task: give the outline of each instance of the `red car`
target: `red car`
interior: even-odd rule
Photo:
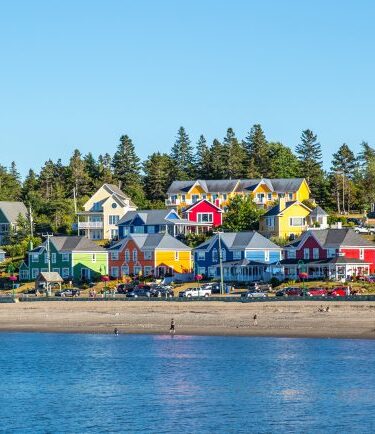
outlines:
[[[347,287],[336,287],[334,288],[328,292],[328,295],[334,297],[342,297],[349,296],[351,293],[349,288]]]
[[[293,296],[301,296],[303,295],[303,291],[300,288],[296,287],[285,287],[287,288],[283,288],[283,289],[276,292],[276,296],[286,296],[284,297]]]
[[[319,287],[314,287],[316,288],[308,288],[306,292],[306,295],[312,297],[316,297],[318,296],[323,297],[327,296],[328,291],[327,290],[327,289]]]

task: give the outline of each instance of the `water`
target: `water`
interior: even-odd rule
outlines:
[[[1,372],[0,395],[0,432],[21,433],[107,433],[112,432],[199,433],[203,432],[222,433],[252,432],[267,433],[370,433],[375,431],[375,341],[302,339],[160,336],[138,335],[92,335],[0,333],[0,362]]]

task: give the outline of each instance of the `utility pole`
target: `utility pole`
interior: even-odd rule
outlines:
[[[220,275],[220,293],[223,294],[224,294],[224,285],[223,270],[222,255],[221,238],[221,234],[224,232],[219,231],[213,232],[218,235],[219,256]]]
[[[30,231],[30,235],[32,239],[33,237],[33,219],[32,214],[31,205],[29,205],[29,217]]]
[[[51,272],[51,266],[50,243],[50,238],[53,237],[53,234],[46,233],[48,234],[42,234],[43,237],[46,237],[47,245],[46,254],[47,252],[48,273],[49,272]]]

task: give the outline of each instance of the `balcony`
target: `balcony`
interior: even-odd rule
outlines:
[[[165,201],[165,205],[168,206],[175,206],[180,205],[181,202],[180,199],[176,199],[172,200],[173,199],[166,199]]]
[[[78,222],[78,229],[102,229],[103,227],[103,222]]]

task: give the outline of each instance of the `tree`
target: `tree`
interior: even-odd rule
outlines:
[[[322,154],[320,142],[317,142],[317,137],[311,130],[307,129],[302,132],[301,139],[301,143],[296,146],[296,151],[299,162],[299,170],[300,176],[305,178],[313,195],[314,196],[318,195],[319,187],[323,176],[322,161]]]
[[[193,150],[190,139],[184,128],[185,127],[180,127],[177,134],[176,140],[171,150],[171,158],[173,162],[174,168],[174,179],[181,180],[188,180],[195,177],[193,159]]]
[[[70,194],[75,188],[75,193],[77,197],[91,194],[90,183],[90,178],[87,170],[85,161],[82,157],[81,152],[77,149],[75,149],[71,158],[70,157],[69,165],[67,169],[68,189]]]
[[[226,163],[225,158],[226,158],[224,146],[220,142],[218,139],[214,139],[212,145],[210,149],[211,157],[211,170],[210,175],[211,173],[210,179],[221,179],[225,178],[226,172]]]
[[[331,171],[333,175],[334,185],[333,185],[335,192],[338,212],[342,211],[344,213],[349,212],[352,200],[352,194],[353,186],[351,185],[357,166],[357,160],[354,154],[345,143],[339,148],[338,152],[334,153],[332,161]],[[340,207],[340,195],[341,197],[341,210]]]
[[[96,185],[98,188],[99,184],[107,183],[112,183],[114,179],[112,171],[112,160],[111,155],[107,153],[103,155],[99,155],[98,160],[98,182]]]
[[[244,141],[243,144],[247,154],[247,177],[252,178],[263,177],[268,175],[268,143],[266,139],[265,135],[260,124],[254,124],[251,129]]]
[[[196,167],[195,174],[195,178],[202,179],[207,179],[210,177],[211,167],[211,154],[210,149],[204,136],[202,134],[197,142],[196,149],[195,163]]]
[[[225,213],[222,228],[228,231],[237,232],[257,229],[260,216],[264,213],[264,210],[256,206],[251,196],[244,196],[236,195],[229,203],[227,212]]]
[[[246,152],[242,144],[238,141],[232,128],[228,128],[227,133],[223,141],[223,149],[225,165],[225,178],[234,179],[243,177],[245,172],[244,168],[246,159]]]
[[[297,158],[289,147],[285,146],[279,142],[270,142],[268,151],[269,169],[269,178],[288,178],[297,177],[299,172],[299,163]]]
[[[171,172],[173,164],[170,156],[166,154],[162,154],[158,152],[150,155],[144,163],[144,188],[147,199],[151,201],[164,201],[166,196],[166,192],[171,182],[172,176]]]

